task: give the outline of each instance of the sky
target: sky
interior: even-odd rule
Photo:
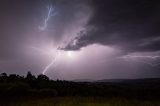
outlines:
[[[9,74],[13,73],[17,74],[24,75],[29,71],[36,75],[40,74],[44,74],[48,76],[52,79],[72,80],[79,79],[91,79],[95,80],[104,79],[110,79],[127,78],[131,79],[140,78],[160,78],[160,7],[160,3],[155,0],[0,0],[0,73],[5,72]]]

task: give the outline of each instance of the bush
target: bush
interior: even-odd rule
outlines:
[[[50,96],[48,97],[53,96],[51,97],[56,96],[58,95],[58,92],[54,89],[38,89],[40,90],[36,89],[31,89],[29,92],[30,95],[33,96],[43,97]]]
[[[27,83],[17,82],[19,83],[14,83],[10,84],[8,88],[6,90],[7,94],[11,96],[15,96],[26,95],[28,92],[30,88],[30,87]]]

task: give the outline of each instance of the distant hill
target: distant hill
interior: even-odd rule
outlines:
[[[98,80],[86,79],[76,79],[71,81],[76,82],[94,82]]]
[[[145,78],[141,79],[104,79],[100,80],[86,79],[76,79],[71,81],[76,82],[120,82],[118,83],[122,82],[120,83],[125,82],[123,83],[128,82],[130,83],[135,82],[160,82],[160,78]]]

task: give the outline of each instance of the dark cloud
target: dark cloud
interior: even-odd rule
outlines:
[[[69,44],[64,47],[64,49],[69,50],[76,50],[80,49],[80,48],[94,43],[98,43],[104,45],[116,46],[128,51],[155,51],[160,50],[160,45],[159,41],[146,41],[143,39],[155,39],[160,36],[159,26],[160,22],[160,3],[154,0],[123,0],[93,0],[91,5],[94,11],[93,10],[93,15],[88,22],[86,26],[84,31],[80,32],[77,37],[69,42]],[[141,45],[144,43],[148,43],[148,45]],[[76,40],[76,44],[72,43]]]

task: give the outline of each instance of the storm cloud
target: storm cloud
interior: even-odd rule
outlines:
[[[159,27],[160,21],[160,4],[154,0],[129,0],[131,1],[125,0],[93,0],[91,4],[90,5],[92,6],[93,10],[93,14],[92,16],[89,20],[85,27],[85,30],[83,30],[76,35],[78,36],[74,38],[63,48],[66,50],[79,50],[79,49],[88,45],[96,43],[104,45],[114,46],[122,49],[129,52],[146,51],[158,51],[160,48],[160,41],[159,37],[160,33]]]

